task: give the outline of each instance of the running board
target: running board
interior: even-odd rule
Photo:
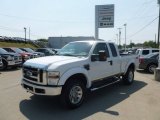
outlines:
[[[97,90],[108,86],[116,83],[122,80],[120,79],[117,80],[111,83],[107,84],[104,85],[99,87],[89,89],[92,91],[90,92]]]

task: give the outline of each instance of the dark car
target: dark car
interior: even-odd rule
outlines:
[[[158,66],[159,53],[152,53],[144,57],[140,57],[139,60],[139,68],[142,69],[146,70],[150,73],[154,73],[155,68],[159,67]]]
[[[10,53],[5,50],[2,48],[0,48],[0,55],[2,58],[2,62],[3,64],[2,69],[7,69],[9,67],[17,67],[21,65],[22,63],[22,57],[19,55],[15,53]]]
[[[22,56],[22,60],[23,64],[26,60],[30,59],[38,57],[37,56],[31,53],[26,52],[18,48],[2,48],[9,52],[14,53],[16,53]]]
[[[19,48],[22,50],[26,52],[27,52],[37,55],[38,57],[42,57],[45,56],[44,53],[40,52],[35,52],[33,49],[29,48]]]
[[[45,54],[45,56],[50,56],[55,55],[55,51],[54,53],[51,49],[47,48],[41,48],[34,50],[37,52],[41,52]]]

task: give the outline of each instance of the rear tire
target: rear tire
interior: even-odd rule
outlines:
[[[147,66],[147,70],[148,72],[153,74],[154,73],[154,69],[158,67],[157,66],[156,64],[150,64]]]
[[[124,84],[129,85],[131,85],[133,83],[134,79],[134,69],[132,68],[128,68],[127,72],[126,73],[122,78],[124,82]]]
[[[69,108],[73,109],[78,107],[83,103],[85,96],[86,92],[86,88],[84,83],[82,81],[75,79],[69,79],[69,81],[67,81],[67,82],[64,86],[62,90],[61,99],[62,104]]]

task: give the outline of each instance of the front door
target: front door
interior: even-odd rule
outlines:
[[[106,43],[98,43],[95,47],[94,51],[93,49],[93,54],[96,55],[97,55],[96,61],[91,61],[89,73],[89,76],[91,76],[91,80],[93,81],[99,79],[111,76],[112,74],[112,66],[110,62],[111,59],[110,56],[107,45]],[[98,58],[99,51],[102,51],[100,50],[106,51],[107,59],[106,61],[99,61],[99,56]]]

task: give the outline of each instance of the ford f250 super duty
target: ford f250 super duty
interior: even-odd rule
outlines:
[[[60,95],[60,97],[63,102],[67,107],[74,108],[79,107],[83,103],[87,89],[92,91],[104,87],[108,85],[116,82],[122,79],[124,83],[130,85],[134,80],[134,72],[136,68],[135,61],[136,56],[120,56],[117,46],[114,43],[102,41],[78,41],[76,42],[72,42],[64,46],[55,56],[51,56],[32,59],[25,62],[23,66],[23,76],[21,84],[25,90],[33,94],[40,95],[49,95],[53,96]]]

